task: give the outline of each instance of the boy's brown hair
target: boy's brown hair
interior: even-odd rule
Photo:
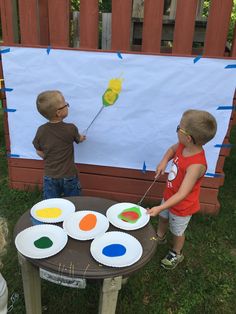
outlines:
[[[189,133],[194,139],[197,145],[203,145],[210,141],[215,136],[217,129],[217,124],[216,120],[214,116],[208,112],[203,110],[195,110],[191,109],[184,112],[181,121],[183,122],[185,131]]]
[[[48,90],[50,91],[45,91],[39,94],[36,101],[38,112],[42,115],[47,119],[50,120],[55,117],[55,116],[57,109],[61,106],[58,106],[62,103],[63,97],[63,96],[61,92],[57,90]]]

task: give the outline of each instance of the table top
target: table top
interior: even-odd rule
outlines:
[[[127,277],[134,272],[141,268],[151,259],[155,252],[157,244],[155,240],[156,235],[154,229],[149,222],[146,226],[137,230],[125,231],[117,228],[110,224],[108,231],[123,231],[137,238],[143,247],[143,254],[139,261],[130,266],[118,268],[116,267],[110,267],[99,264],[96,260],[94,260],[90,252],[90,245],[93,240],[82,241],[76,240],[68,236],[68,241],[64,249],[55,255],[48,258],[40,259],[36,259],[26,258],[33,264],[39,267],[58,274],[74,277],[89,279],[98,279],[109,278],[119,276]],[[76,206],[76,211],[83,210],[96,210],[104,215],[109,207],[117,203],[115,201],[102,198],[81,196],[77,197],[66,197]],[[14,232],[14,239],[18,233],[32,225],[30,209],[21,216],[16,225]],[[62,226],[62,223],[58,223],[54,225]]]

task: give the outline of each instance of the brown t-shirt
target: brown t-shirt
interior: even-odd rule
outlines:
[[[52,123],[48,122],[38,128],[36,135],[33,141],[33,144],[36,150],[43,151],[44,155],[45,167],[45,175],[54,178],[67,178],[73,176],[77,174],[77,170],[74,161],[74,151],[73,142],[79,143],[80,139],[80,135],[77,128],[74,124],[70,123],[60,122],[56,123]]]

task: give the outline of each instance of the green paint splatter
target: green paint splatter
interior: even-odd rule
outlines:
[[[116,101],[118,99],[119,95],[116,93],[110,88],[108,88],[105,92],[102,97],[103,105],[105,106],[109,106],[113,105]]]
[[[126,209],[121,212],[118,216],[118,218],[126,222],[131,223],[136,223],[137,221],[141,216],[141,212],[139,207],[133,207]]]
[[[53,244],[53,243],[50,238],[49,238],[45,236],[38,239],[39,240],[34,241],[34,244],[37,248],[42,249],[50,248]]]

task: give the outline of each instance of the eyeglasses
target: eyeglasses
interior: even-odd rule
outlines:
[[[69,103],[67,103],[62,107],[61,107],[56,110],[61,110],[65,108],[66,107],[70,108],[68,107],[70,107]]]
[[[184,135],[189,136],[190,136],[194,144],[196,144],[196,142],[193,136],[186,131],[181,128],[180,129],[180,125],[178,125],[176,130],[177,134],[179,131],[183,133]]]

